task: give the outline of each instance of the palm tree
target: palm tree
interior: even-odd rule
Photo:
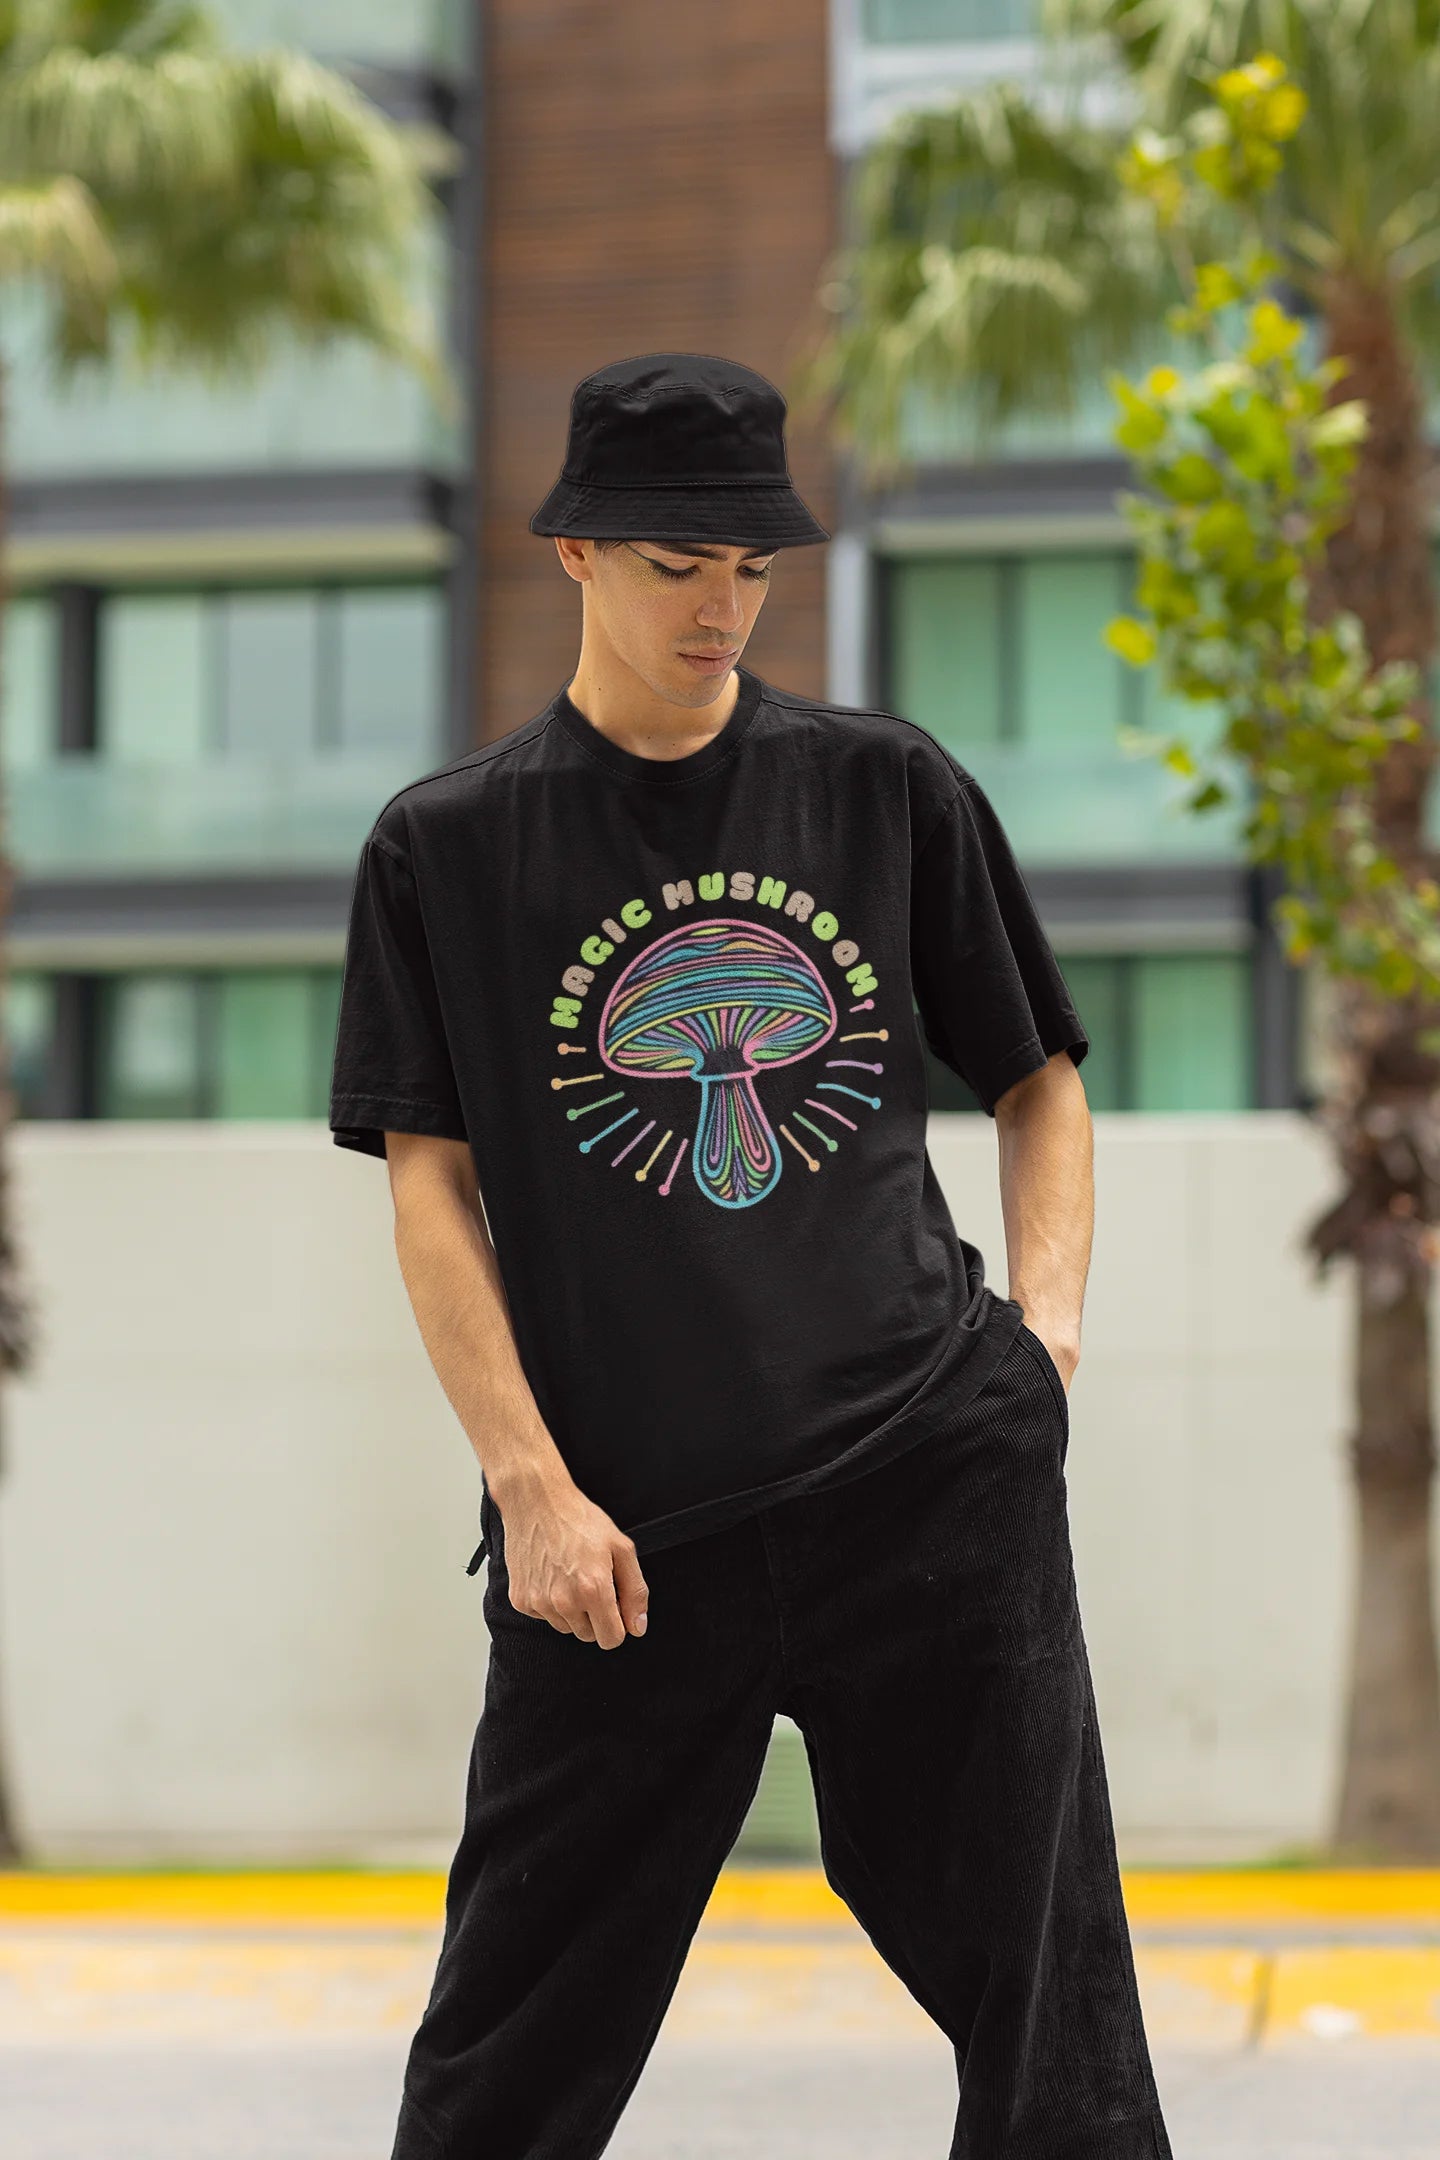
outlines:
[[[176,0],[0,0],[0,279],[45,299],[49,355],[61,377],[124,359],[224,378],[253,371],[281,340],[317,347],[354,337],[443,381],[427,331],[412,305],[413,250],[426,208],[424,144],[403,136],[344,80],[296,53],[227,51],[200,9]],[[7,1206],[5,1131],[14,1108],[9,1086],[0,1102],[0,1375],[24,1372],[33,1360],[33,1327]],[[18,1856],[16,1833],[0,1777],[0,1863]],[[8,903],[14,871],[0,848],[0,910]]]
[[[1436,647],[1423,373],[1440,355],[1440,0],[1044,0],[1041,68],[1028,83],[994,86],[899,120],[861,161],[850,238],[828,271],[821,302],[836,318],[800,370],[799,396],[829,402],[840,433],[873,473],[894,468],[911,403],[964,401],[981,444],[1013,413],[1070,411],[1098,369],[1153,356],[1175,281],[1143,206],[1119,183],[1116,160],[1144,128],[1167,132],[1200,108],[1217,74],[1272,52],[1309,99],[1309,117],[1287,149],[1268,231],[1291,305],[1311,315],[1326,352],[1350,363],[1336,397],[1365,399],[1371,416],[1348,521],[1332,542],[1317,605],[1355,612],[1374,662],[1414,661],[1425,684]],[[1430,1306],[1440,1199],[1440,1072],[1434,1007],[1350,982],[1341,987],[1327,1028],[1330,1073],[1320,1108],[1340,1177],[1337,1197],[1307,1234],[1317,1264],[1354,1263],[1355,1401],[1349,1455],[1359,1531],[1345,1742],[1332,1843],[1352,1855],[1433,1857],[1440,1853],[1440,1675],[1433,1608]],[[1412,876],[1433,863],[1424,821],[1436,738],[1422,687],[1418,737],[1387,752],[1375,804],[1380,841]]]

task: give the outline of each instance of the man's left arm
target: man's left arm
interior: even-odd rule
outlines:
[[[1091,1253],[1094,1214],[1093,1125],[1083,1082],[1068,1049],[1005,1090],[994,1106],[999,1148],[999,1175],[1007,1254],[1010,1297],[1022,1307],[1025,1323],[1047,1348],[1067,1390],[1080,1355],[1082,1306]]]

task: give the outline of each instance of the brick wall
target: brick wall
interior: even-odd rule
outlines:
[[[553,541],[529,534],[528,519],[560,471],[573,383],[600,364],[644,350],[716,351],[762,370],[783,388],[810,325],[817,274],[835,238],[835,173],[827,142],[827,0],[737,0],[705,8],[669,0],[485,0],[484,17],[484,153],[478,737],[489,741],[528,718],[573,671],[580,637],[580,592],[559,566]],[[823,692],[823,546],[785,552],[746,656],[763,676],[808,695]],[[814,430],[789,424],[791,472],[814,513],[833,531],[829,463]]]

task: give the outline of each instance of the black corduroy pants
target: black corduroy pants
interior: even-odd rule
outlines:
[[[1172,2160],[1139,2007],[1088,1658],[1076,1598],[1064,1480],[1069,1410],[1058,1373],[1040,1341],[1023,1328],[984,1387],[946,1430],[850,1481],[783,1501],[724,1529],[641,1557],[650,1588],[648,1632],[607,1652],[509,1604],[499,1509],[487,1506],[489,1661],[433,1991],[410,2048],[392,2160],[589,2160],[603,2151],[645,2064],[713,1885],[754,1797],[776,1713],[795,1720],[809,1752],[826,1876],[891,1967],[954,2045],[960,2090],[950,2160]]]

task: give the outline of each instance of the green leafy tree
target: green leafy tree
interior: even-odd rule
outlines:
[[[145,369],[185,369],[219,381],[250,376],[282,342],[315,348],[352,338],[419,370],[443,397],[446,379],[427,324],[412,298],[435,145],[397,130],[344,79],[295,52],[227,50],[201,9],[167,0],[0,0],[0,278],[15,291],[43,296],[50,358],[62,378],[123,363]],[[17,1254],[0,1132],[0,1374],[23,1373],[34,1361],[34,1324]],[[0,1863],[17,1857],[17,1836],[0,1782]],[[0,853],[0,905],[8,905],[14,870]],[[0,1105],[7,1126],[14,1111],[8,1084]]]
[[[1347,1729],[1332,1843],[1353,1855],[1430,1857],[1440,1853],[1440,1691],[1433,1606],[1431,1309],[1440,1195],[1440,934],[1426,801],[1435,748],[1427,686],[1436,641],[1422,370],[1440,355],[1440,165],[1433,122],[1440,79],[1440,7],[1375,0],[1340,9],[1327,0],[1049,0],[1044,64],[1032,82],[996,86],[896,121],[860,164],[852,236],[829,269],[821,298],[834,318],[800,370],[796,399],[829,406],[838,431],[873,477],[905,463],[905,425],[915,407],[962,403],[981,445],[1013,414],[1074,411],[1080,391],[1103,372],[1122,403],[1118,436],[1145,491],[1125,498],[1140,556],[1136,612],[1111,626],[1111,643],[1209,712],[1209,723],[1155,745],[1188,779],[1196,813],[1237,802],[1248,856],[1280,873],[1279,925],[1289,956],[1325,983],[1327,1069],[1319,1115],[1332,1141],[1341,1189],[1307,1237],[1318,1264],[1350,1260],[1355,1288],[1355,1404],[1350,1450],[1359,1551],[1347,1690]],[[1198,360],[1125,378],[1121,365],[1156,361],[1163,341]]]

